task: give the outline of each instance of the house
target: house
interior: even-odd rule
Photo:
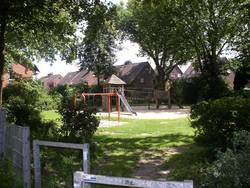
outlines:
[[[81,83],[85,83],[90,86],[96,85],[97,83],[97,79],[94,75],[93,72],[86,70],[80,70],[82,71],[70,72],[63,77],[58,84],[59,85],[76,85]]]
[[[181,69],[177,66],[175,67],[174,68],[170,74],[170,78],[171,80],[175,80],[182,77],[183,75],[183,71],[182,73]]]
[[[18,63],[13,63],[10,68],[9,72],[5,73],[3,76],[3,87],[5,87],[15,78],[19,77],[21,78],[32,79],[33,75],[36,75],[38,71],[39,72],[38,68],[34,65],[33,68],[29,68],[25,66]]]
[[[189,66],[183,74],[184,79],[185,78],[197,77],[201,74],[195,70],[192,64],[189,65]]]
[[[116,75],[120,78],[126,83],[126,87],[128,88],[139,89],[150,89],[154,88],[155,75],[155,71],[153,70],[151,66],[148,62],[134,63],[127,61],[124,65],[120,65],[115,67]]]
[[[60,82],[63,78],[60,74],[53,75],[53,73],[51,73],[39,79],[43,84],[46,88],[51,89],[57,87]]]

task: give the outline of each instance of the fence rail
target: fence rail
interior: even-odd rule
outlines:
[[[34,140],[33,143],[33,150],[34,168],[35,186],[35,188],[41,188],[42,186],[41,171],[40,152],[40,146],[55,147],[63,148],[78,149],[82,150],[83,158],[83,169],[85,173],[90,173],[90,159],[89,148],[89,144],[76,144],[72,143],[54,142],[38,140]],[[86,188],[89,188],[90,186],[91,185],[86,185]]]
[[[75,172],[74,175],[74,188],[85,188],[86,183],[95,184],[111,185],[116,186],[132,187],[145,188],[193,188],[193,181],[189,180],[181,182],[173,181],[155,181],[138,179],[130,178],[113,177],[107,176],[95,175],[87,174],[83,172]]]

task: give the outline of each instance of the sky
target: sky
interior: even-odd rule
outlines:
[[[77,64],[77,61],[71,64],[66,64],[66,62],[61,60],[59,56],[52,64],[50,62],[46,62],[43,60],[38,61],[40,62],[35,62],[36,65],[40,71],[39,75],[38,73],[38,78],[48,75],[50,73],[56,74],[60,74],[64,76],[69,72],[73,72],[79,70],[79,68]],[[140,57],[138,56],[139,50],[139,46],[136,44],[129,41],[124,41],[121,45],[122,49],[116,52],[116,60],[115,65],[119,65],[124,63],[125,61],[130,60],[134,63],[137,62],[148,61],[148,57]]]
[[[64,76],[69,72],[71,72],[79,70],[79,68],[77,65],[77,61],[74,63],[70,64],[66,64],[66,62],[61,60],[59,56],[52,64],[49,62],[45,62],[44,60],[36,61],[35,63],[38,68],[40,71],[39,75],[38,73],[38,78],[45,76],[51,73],[56,74],[60,74]],[[139,46],[136,44],[129,41],[124,41],[121,45],[121,50],[117,51],[116,53],[116,57],[117,61],[115,63],[116,65],[123,64],[125,61],[130,60],[134,62],[146,61],[148,59],[145,57],[138,57],[137,55],[139,52]],[[111,0],[114,4],[119,3],[121,0]],[[122,0],[125,4],[128,0]]]

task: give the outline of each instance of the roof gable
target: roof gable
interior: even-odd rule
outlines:
[[[120,65],[115,67],[116,69],[117,75],[124,81],[128,84],[131,84],[136,78],[144,68],[148,65],[150,66],[148,62],[142,62],[140,63],[131,63],[123,65]]]
[[[86,70],[80,70],[82,71],[71,72],[65,75],[65,76],[61,81],[59,84],[62,85],[68,84],[69,85],[74,85],[86,82],[89,84],[87,85],[95,85],[97,81],[96,80],[96,79],[93,74],[93,72]]]
[[[113,74],[108,81],[108,84],[117,85],[125,85],[126,83],[115,75]]]

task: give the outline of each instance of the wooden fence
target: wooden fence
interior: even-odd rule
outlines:
[[[0,155],[4,156],[4,158],[11,162],[13,166],[15,175],[17,180],[21,180],[23,183],[23,187],[26,188],[30,188],[31,186],[31,182],[30,161],[30,132],[29,127],[24,127],[16,125],[10,124],[6,121],[4,112],[0,109]],[[14,181],[13,184],[15,183]]]

